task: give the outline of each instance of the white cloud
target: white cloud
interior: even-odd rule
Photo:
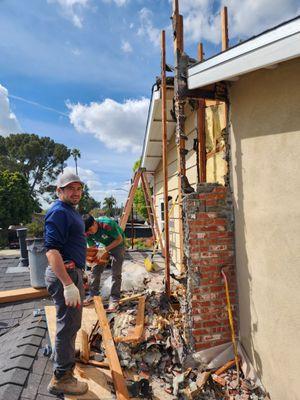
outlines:
[[[221,32],[220,9],[224,6],[228,6],[229,28],[229,38],[242,39],[250,37],[289,19],[294,17],[299,14],[300,10],[299,0],[242,0],[221,0],[217,11],[213,11],[214,2],[207,0],[182,0],[180,3],[180,11],[184,17],[184,26],[186,41],[191,42],[206,40],[217,45],[221,40]]]
[[[296,17],[300,12],[300,5],[299,0],[261,0],[257,1],[249,0],[227,0],[225,5],[228,5],[229,25],[229,33],[234,37],[248,37],[263,31],[287,20]],[[225,4],[225,0],[221,1]]]
[[[146,36],[155,46],[159,46],[160,44],[160,31],[158,28],[154,27],[152,19],[153,19],[153,15],[152,11],[146,8],[142,8],[139,12],[140,27],[138,30],[138,35],[141,36]]]
[[[109,148],[121,152],[128,150],[134,152],[140,152],[145,129],[149,103],[149,99],[146,98],[125,100],[122,104],[111,99],[107,98],[103,102],[99,103],[93,102],[88,105],[76,104],[67,104],[70,111],[70,121],[78,132],[92,134]]]
[[[125,5],[130,1],[128,0],[102,0],[106,3],[114,3],[118,6],[120,7]]]
[[[78,28],[82,28],[83,19],[81,15],[83,9],[87,7],[90,0],[47,0],[49,4],[50,3],[58,3],[61,8],[64,17],[72,21],[73,24]]]
[[[76,56],[80,56],[81,55],[81,51],[79,49],[75,48],[73,49],[71,49],[71,53]]]
[[[10,105],[8,95],[8,90],[0,84],[0,135],[6,136],[12,133],[16,133],[21,131],[21,128],[19,123],[15,115],[10,109]]]
[[[131,45],[128,41],[124,41],[123,39],[122,43],[121,48],[124,53],[131,53],[133,50]]]

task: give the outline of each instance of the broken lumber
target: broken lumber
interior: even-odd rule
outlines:
[[[102,331],[102,336],[106,354],[108,360],[113,381],[116,392],[117,400],[129,400],[129,395],[126,384],[120,364],[114,343],[109,324],[107,319],[105,310],[103,306],[101,298],[98,296],[94,296],[94,303],[96,312],[99,319],[100,326]]]
[[[133,333],[125,337],[115,337],[114,339],[115,343],[134,343],[139,342],[142,338],[144,330],[144,322],[145,304],[146,296],[141,296],[139,300],[136,319],[136,325],[134,329]]]
[[[81,337],[80,335],[81,340],[80,351],[80,359],[84,362],[82,363],[87,363],[89,360],[90,353],[89,344],[89,340],[87,332],[83,329],[81,329],[80,331]]]
[[[45,297],[49,297],[49,294],[46,288],[39,289],[35,289],[35,288],[30,287],[28,288],[24,288],[5,291],[0,291],[0,304],[5,303],[14,302],[23,300],[27,300]]]
[[[212,377],[213,380],[222,386],[226,386],[226,382],[225,379],[224,379],[221,377],[217,375],[213,374]]]
[[[224,372],[226,371],[230,368],[235,365],[235,359],[234,359],[230,361],[229,361],[213,373],[216,375],[220,375]],[[240,357],[238,357],[238,361],[240,362]]]
[[[119,300],[119,304],[122,304],[128,301],[134,300],[138,299],[144,295],[142,294],[136,294],[134,295],[122,298]]]

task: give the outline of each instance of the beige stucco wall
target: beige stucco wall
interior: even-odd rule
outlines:
[[[224,105],[215,106],[210,106],[206,108],[205,122],[206,136],[206,147],[208,156],[207,163],[207,182],[224,182],[224,176],[227,170],[223,150],[216,152],[216,149],[222,149],[222,139],[221,130],[225,127],[224,112]],[[185,144],[188,153],[186,156],[186,175],[192,187],[196,189],[197,179],[196,153],[193,149],[194,140],[197,136],[197,115],[187,103],[185,110],[185,133],[188,138]],[[168,161],[168,193],[172,198],[173,203],[178,195],[177,154],[177,149],[175,141],[175,135],[173,135],[167,147]],[[179,211],[177,203],[170,215],[170,222],[169,226],[170,236],[170,249],[171,261],[175,264],[177,268],[180,268],[180,260]],[[154,179],[154,186],[153,190],[156,213],[159,222],[161,223],[160,212],[160,205],[163,200],[163,177],[162,162],[160,162],[155,172]]]
[[[240,327],[241,339],[272,400],[299,400],[300,344],[300,182],[299,174],[300,168],[299,156],[300,152],[300,59],[284,62],[273,70],[262,70],[246,75],[232,85],[230,92],[231,108],[230,112],[231,126],[232,163],[231,168],[235,207],[237,267],[238,278]]]

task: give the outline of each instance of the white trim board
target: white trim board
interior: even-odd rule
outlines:
[[[214,57],[208,60],[189,68],[188,73],[188,85],[189,89],[195,89],[223,80],[229,80],[240,75],[262,68],[263,68],[300,56],[300,18],[265,33]]]

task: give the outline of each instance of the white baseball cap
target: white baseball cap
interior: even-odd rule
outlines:
[[[79,177],[79,176],[71,172],[63,172],[63,173],[59,175],[58,179],[56,184],[57,188],[63,188],[67,186],[68,184],[76,182],[80,183],[83,187],[84,184]]]

